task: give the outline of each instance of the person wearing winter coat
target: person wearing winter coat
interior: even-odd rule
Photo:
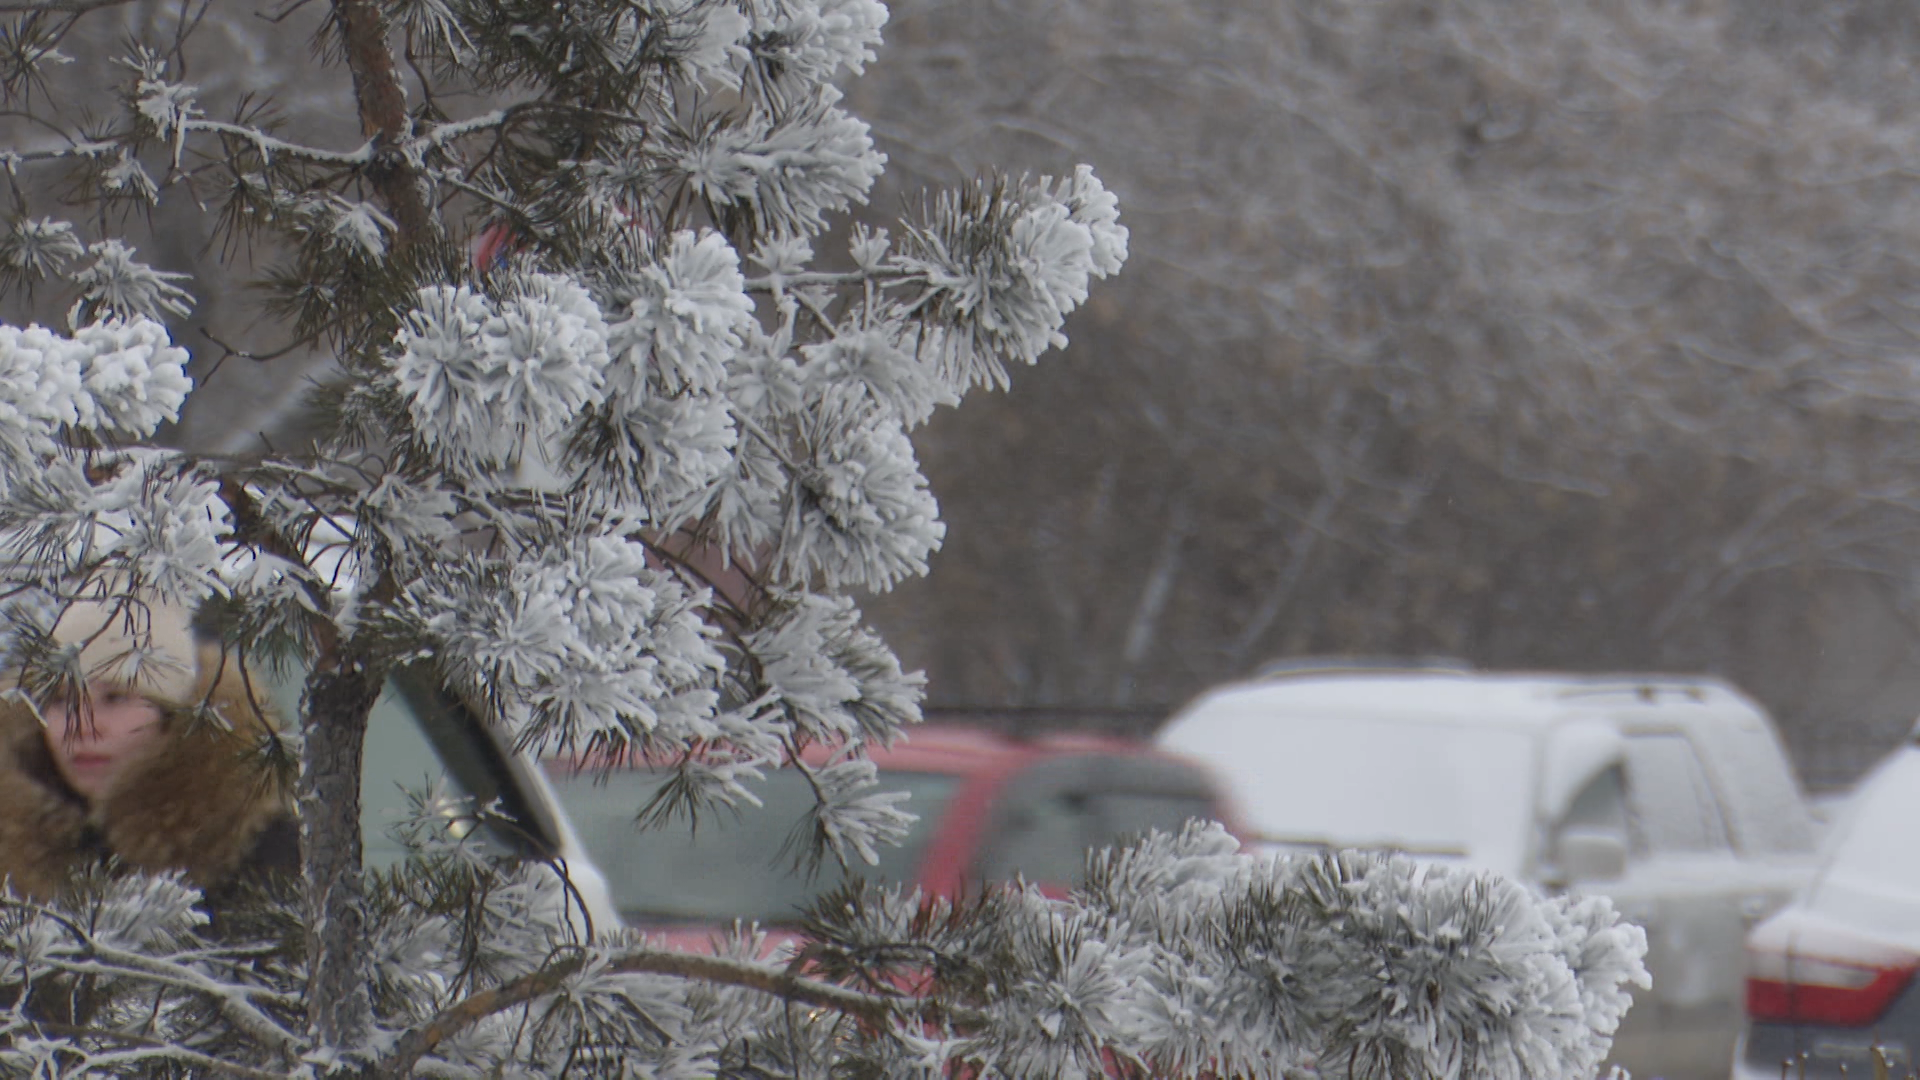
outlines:
[[[50,900],[84,871],[108,865],[120,872],[178,871],[203,891],[211,907],[241,890],[292,880],[299,870],[298,838],[288,778],[269,766],[260,749],[278,722],[250,690],[237,660],[195,640],[189,611],[157,603],[143,606],[151,637],[137,643],[126,633],[127,613],[113,603],[81,603],[70,608],[53,631],[56,644],[81,646],[79,665],[88,682],[78,701],[59,698],[36,707],[18,690],[0,696],[0,876],[18,896]],[[199,710],[204,701],[218,722]]]

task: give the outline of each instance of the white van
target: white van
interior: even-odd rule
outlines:
[[[1718,680],[1629,675],[1598,677],[1443,670],[1295,669],[1210,691],[1169,719],[1155,739],[1161,746],[1211,765],[1226,781],[1255,843],[1284,851],[1373,847],[1488,869],[1547,888],[1605,894],[1648,932],[1652,991],[1640,993],[1615,1044],[1615,1061],[1637,1075],[1680,1080],[1724,1079],[1742,1013],[1745,929],[1780,905],[1812,873],[1816,826],[1768,716],[1746,696]]]

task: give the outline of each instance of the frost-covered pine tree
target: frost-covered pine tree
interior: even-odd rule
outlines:
[[[864,625],[850,595],[924,573],[943,531],[909,437],[932,413],[1061,343],[1065,318],[1128,254],[1114,199],[1085,165],[1041,179],[994,177],[925,198],[888,232],[846,223],[885,163],[832,84],[874,59],[887,11],[871,0],[330,0],[316,53],[351,89],[364,139],[331,145],[245,101],[203,101],[180,50],[208,11],[196,2],[117,58],[120,111],[64,130],[41,82],[76,29],[115,0],[51,0],[0,5],[0,86],[40,135],[1,154],[15,197],[0,243],[0,284],[40,315],[30,326],[0,326],[0,516],[18,692],[38,694],[77,674],[49,627],[76,600],[120,605],[137,635],[144,597],[205,607],[235,662],[309,670],[298,725],[261,752],[298,768],[303,895],[229,913],[211,933],[198,894],[178,878],[100,874],[56,904],[0,897],[0,1076],[1393,1076],[1582,1077],[1599,1068],[1641,968],[1642,938],[1601,900],[1546,899],[1502,880],[1371,855],[1256,861],[1215,825],[1098,855],[1083,890],[1064,900],[1017,888],[953,902],[852,885],[814,910],[800,956],[768,959],[751,927],[716,956],[682,954],[566,916],[565,883],[546,868],[497,863],[424,825],[445,809],[425,793],[412,862],[388,875],[361,867],[359,780],[369,708],[395,670],[426,672],[532,749],[622,749],[680,762],[671,810],[751,809],[756,779],[824,745],[809,854],[860,864],[908,821],[897,796],[875,790],[864,748],[900,737],[917,721],[921,684]],[[180,276],[144,264],[117,223],[165,199],[205,208],[230,263],[265,266],[262,318],[336,366],[317,396],[327,434],[307,451],[238,458],[187,455],[149,442],[191,389],[173,327],[195,304]],[[746,586],[714,588],[716,554]]]

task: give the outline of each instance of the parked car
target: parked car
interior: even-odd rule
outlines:
[[[1909,1076],[1920,1053],[1920,989],[1913,984],[1920,969],[1920,744],[1908,741],[1859,783],[1824,845],[1819,870],[1804,891],[1750,933],[1745,1025],[1734,1064],[1735,1080],[1776,1080],[1783,1075],[1810,1080],[1836,1080],[1840,1077]],[[1875,1073],[1876,1053],[1888,1072]]]
[[[393,677],[369,717],[362,784],[362,827],[365,865],[370,868],[388,868],[407,856],[405,848],[392,835],[393,827],[409,812],[408,794],[437,786],[454,799],[472,798],[474,805],[494,804],[497,815],[450,817],[448,829],[500,852],[564,868],[575,903],[584,906],[592,928],[618,926],[619,918],[604,877],[584,846],[543,772],[530,755],[515,752],[502,734],[442,689],[404,673]],[[297,717],[304,674],[294,671],[269,681],[270,698],[284,717]],[[589,926],[571,909],[565,913],[584,931]]]
[[[1740,1023],[1745,931],[1812,875],[1816,826],[1766,713],[1732,687],[1710,679],[1487,673],[1425,665],[1398,673],[1378,666],[1344,672],[1337,665],[1301,666],[1207,693],[1171,718],[1155,738],[1160,746],[1214,766],[1243,812],[1250,843],[1280,850],[1374,848],[1491,870],[1547,888],[1605,894],[1648,932],[1653,989],[1640,993],[1615,1043],[1615,1060],[1637,1075],[1691,1080],[1723,1077]]]
[[[931,895],[951,896],[1020,875],[1046,889],[1066,889],[1079,881],[1088,851],[1151,828],[1176,829],[1193,817],[1231,820],[1218,789],[1207,770],[1136,741],[1075,735],[1016,738],[969,726],[930,725],[912,729],[906,740],[872,753],[882,790],[905,791],[918,821],[901,846],[880,848],[878,866],[853,868],[868,881],[916,885]],[[736,813],[708,812],[693,827],[684,822],[642,831],[634,820],[671,772],[653,766],[576,758],[546,762],[550,778],[595,860],[607,873],[614,901],[627,925],[659,931],[675,946],[703,949],[716,931],[739,920],[776,928],[792,924],[814,898],[842,883],[845,874],[831,861],[813,877],[793,872],[789,837],[813,804],[812,790],[798,770],[775,770],[752,790],[765,804]]]

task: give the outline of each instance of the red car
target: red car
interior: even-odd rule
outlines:
[[[907,807],[920,819],[902,846],[881,848],[879,865],[853,870],[870,881],[914,884],[931,894],[952,896],[1019,875],[1050,890],[1069,888],[1080,879],[1088,850],[1152,828],[1175,830],[1194,817],[1233,822],[1220,790],[1204,767],[1135,741],[1088,735],[1057,735],[1023,739],[967,726],[927,725],[913,729],[908,740],[870,755],[880,772],[880,790],[910,792]],[[552,783],[589,852],[606,875],[616,906],[630,926],[664,933],[677,946],[703,948],[712,931],[742,919],[775,928],[793,922],[813,898],[841,883],[844,875],[830,860],[812,879],[793,871],[789,838],[814,801],[801,775],[785,769],[750,787],[765,806],[703,814],[695,830],[682,823],[642,832],[633,820],[668,774],[646,766],[604,770],[589,762],[552,760],[545,763]]]

